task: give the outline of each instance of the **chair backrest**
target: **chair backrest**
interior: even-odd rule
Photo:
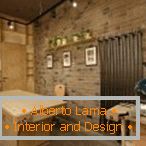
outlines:
[[[61,84],[60,85],[56,85],[55,87],[55,91],[54,92],[55,96],[65,96],[65,86]]]

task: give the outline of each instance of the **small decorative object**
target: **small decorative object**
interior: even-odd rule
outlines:
[[[15,23],[12,21],[8,21],[7,23],[8,27],[10,30],[14,30],[15,28]]]
[[[61,46],[62,42],[62,41],[61,37],[57,37],[56,40],[56,45],[57,47]]]
[[[67,45],[67,37],[63,37],[65,38],[62,38],[62,45]]]
[[[86,65],[88,66],[92,65],[96,65],[97,64],[96,51],[96,47],[95,46],[93,47],[87,48],[85,51],[85,57]]]
[[[47,68],[53,68],[53,55],[47,55]]]
[[[78,42],[80,37],[79,34],[74,34],[73,37],[73,42]]]
[[[49,40],[49,47],[52,48],[54,47],[53,40]]]
[[[71,65],[71,52],[69,51],[65,52],[63,54],[63,66],[66,67],[70,67]]]
[[[92,38],[92,34],[90,30],[87,30],[83,32],[83,36],[85,40],[86,39],[87,40]]]

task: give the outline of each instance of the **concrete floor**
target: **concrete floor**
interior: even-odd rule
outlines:
[[[38,146],[120,146],[120,144],[119,144],[115,141],[48,141],[44,142],[40,145]],[[2,144],[2,141],[0,141],[0,146],[4,146]],[[32,145],[29,145],[29,141],[28,144],[28,146],[30,146]]]
[[[120,144],[119,144],[115,141],[51,141],[47,142],[40,146],[120,146]]]

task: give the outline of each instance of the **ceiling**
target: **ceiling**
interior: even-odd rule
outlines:
[[[0,0],[0,17],[4,17],[4,15],[5,15],[19,19],[21,19],[28,23],[30,22],[34,19],[40,15],[40,13],[42,13],[51,8],[62,1],[63,0]]]

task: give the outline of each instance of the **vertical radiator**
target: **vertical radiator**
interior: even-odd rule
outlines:
[[[112,37],[100,39],[98,39],[98,43],[100,56],[101,68],[101,95],[104,96],[130,96],[134,95],[134,89],[136,82],[142,79],[143,74],[142,63],[142,32],[138,31],[136,32],[132,32],[127,34],[123,34],[119,36]],[[117,101],[112,102],[108,101],[104,101],[100,104],[106,108],[110,108],[110,107],[115,105],[119,102]]]

